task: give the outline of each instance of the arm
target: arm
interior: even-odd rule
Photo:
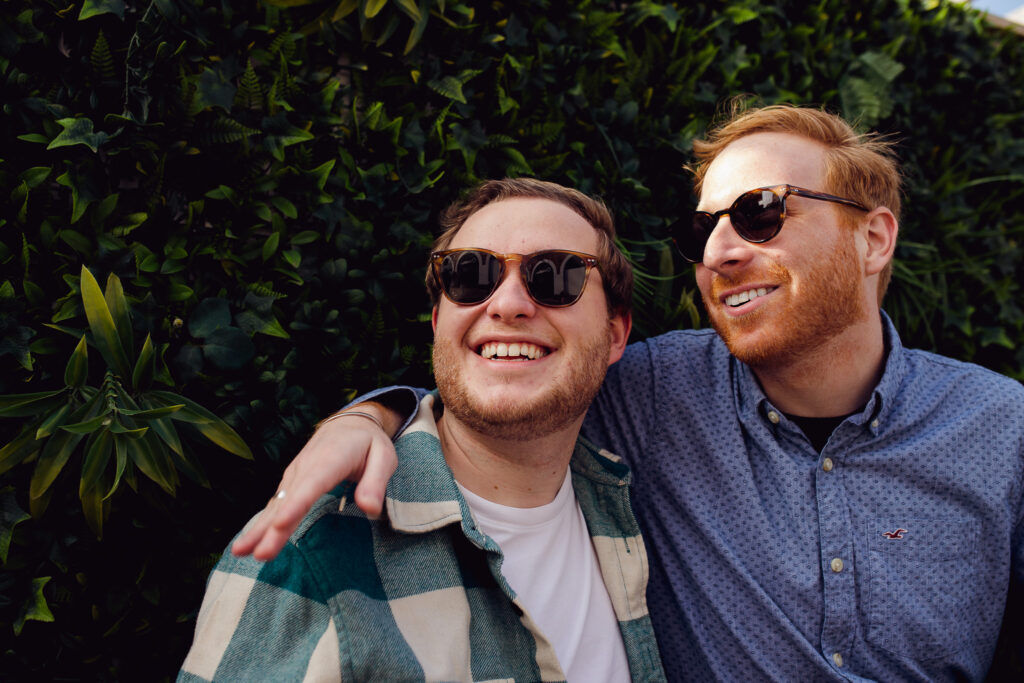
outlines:
[[[344,480],[358,481],[353,501],[372,518],[381,513],[386,486],[398,463],[391,440],[415,415],[419,391],[406,387],[390,387],[366,395],[322,422],[313,435],[285,471],[275,494],[258,517],[230,548],[235,556],[251,555],[258,560],[270,560],[276,556],[316,500]],[[343,415],[351,411],[372,415],[381,425],[362,415]]]

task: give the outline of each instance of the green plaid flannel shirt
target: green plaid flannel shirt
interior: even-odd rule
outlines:
[[[558,681],[566,678],[551,646],[499,571],[503,555],[495,542],[478,530],[443,458],[430,404],[424,404],[410,427],[395,441],[400,464],[387,489],[385,516],[371,521],[350,502],[353,485],[346,482],[319,500],[277,558],[267,564],[225,553],[211,575],[198,617],[194,641],[177,681]],[[646,603],[648,568],[645,548],[628,499],[629,470],[618,458],[580,439],[571,460],[572,482],[595,547],[604,580],[621,629],[633,681],[665,681]]]

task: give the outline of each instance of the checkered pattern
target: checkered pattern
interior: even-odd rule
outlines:
[[[346,483],[320,499],[276,560],[266,564],[226,553],[212,573],[198,619],[194,643],[179,674],[179,681],[275,680],[286,681],[558,681],[566,678],[551,646],[500,573],[502,555],[496,543],[477,529],[440,451],[429,395],[414,421],[398,440],[399,468],[388,486],[385,517],[369,521],[350,501],[351,485]],[[634,682],[665,680],[646,607],[647,555],[628,498],[629,471],[616,457],[579,440],[571,462],[573,486],[590,531],[607,588],[620,625]]]

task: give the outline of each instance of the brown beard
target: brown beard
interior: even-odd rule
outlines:
[[[729,319],[704,300],[712,325],[735,357],[752,367],[780,366],[799,359],[834,338],[867,315],[861,304],[861,289],[862,275],[859,270],[852,231],[844,232],[830,257],[809,270],[803,279],[799,300],[791,301],[787,310],[783,311],[762,308],[738,320]],[[759,339],[746,342],[742,339],[744,328],[762,326],[765,316],[776,316],[770,334],[759,335]],[[778,264],[772,264],[767,271],[771,280],[785,285],[793,280],[789,270]],[[741,284],[717,276],[710,298],[717,304],[719,291]]]
[[[566,380],[558,383],[549,378],[553,385],[540,399],[526,405],[512,401],[503,401],[496,405],[482,405],[478,399],[471,395],[463,376],[464,367],[458,362],[458,345],[443,339],[434,339],[433,358],[435,379],[445,410],[476,432],[495,438],[513,441],[523,441],[545,436],[565,427],[584,414],[597,393],[606,373],[610,347],[610,339],[607,333],[594,340],[588,340],[579,350],[571,366]]]

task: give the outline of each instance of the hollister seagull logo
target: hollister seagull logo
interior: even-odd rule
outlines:
[[[889,539],[904,539],[903,534],[908,531],[902,528],[896,529],[898,530],[887,532],[883,532],[883,536]]]

